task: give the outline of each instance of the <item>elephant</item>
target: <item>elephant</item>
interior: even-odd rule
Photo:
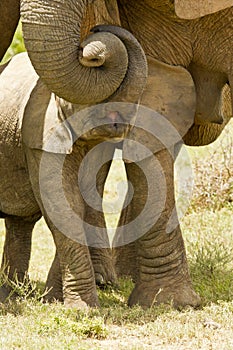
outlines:
[[[232,27],[227,24],[233,20],[233,1],[184,1],[180,0],[172,1],[140,0],[136,2],[119,0],[118,4],[122,26],[131,31],[141,44],[147,56],[152,57],[170,66],[174,69],[180,66],[186,69],[190,74],[194,83],[196,99],[193,120],[185,133],[180,133],[185,144],[192,146],[201,146],[213,142],[219,135],[232,116],[232,68],[231,57],[233,48],[231,43]],[[139,304],[146,308],[156,304],[172,301],[175,307],[182,307],[186,305],[197,307],[201,302],[200,298],[193,289],[188,269],[183,240],[175,208],[173,168],[174,160],[180,148],[177,142],[173,156],[168,147],[154,148],[154,155],[138,162],[125,164],[128,180],[133,184],[134,194],[130,204],[123,209],[113,245],[116,269],[117,275],[131,275],[135,282],[135,286],[129,298],[129,305]],[[159,182],[154,203],[165,194],[164,204],[160,202],[150,206],[149,212],[144,213],[143,221],[138,227],[134,226],[134,234],[139,239],[128,241],[130,223],[141,213],[149,195],[148,184],[148,175],[143,174],[142,169],[152,169],[156,167],[151,164],[157,158],[166,178],[166,187]],[[173,101],[177,109],[180,103],[179,98],[175,99],[170,97],[165,90],[162,99],[163,103],[158,102],[152,107],[168,118],[168,112],[164,106]],[[146,134],[133,130],[135,140],[146,140]],[[169,83],[175,92],[177,86],[177,81],[169,79]],[[155,92],[162,96],[161,87],[161,80]],[[173,114],[169,121],[174,124],[175,114],[173,109]],[[161,214],[157,220],[156,214],[159,209]],[[184,122],[186,118],[182,113],[181,117]],[[154,140],[146,142],[151,146]],[[132,194],[129,190],[128,197],[132,198]],[[180,132],[180,126],[175,128]],[[151,74],[149,65],[149,79]],[[147,222],[151,222],[150,229]],[[143,105],[144,95],[141,100]],[[126,198],[127,204],[130,199]]]
[[[65,305],[80,308],[99,305],[95,282],[100,284],[114,282],[115,278],[103,214],[98,215],[98,204],[101,208],[103,188],[115,147],[129,132],[132,127],[142,92],[145,86],[147,77],[147,59],[138,41],[127,30],[111,25],[97,27],[97,32],[87,37],[83,43],[83,68],[90,76],[95,65],[94,74],[100,76],[100,90],[104,82],[101,78],[101,72],[113,71],[112,80],[116,85],[115,73],[118,66],[122,82],[115,87],[115,91],[110,87],[110,95],[100,100],[100,92],[95,102],[92,95],[89,102],[86,98],[83,104],[71,103],[54,94],[42,81],[35,72],[27,53],[18,54],[4,66],[0,78],[0,153],[1,173],[0,196],[0,217],[5,219],[6,233],[2,263],[2,269],[11,281],[28,282],[28,269],[30,257],[32,229],[42,214],[52,233],[56,247],[56,254],[47,278],[45,301],[51,301],[55,299],[63,301]],[[12,293],[11,283],[4,283],[0,289],[0,300],[5,301]],[[83,201],[89,197],[89,202],[96,204],[96,210]],[[92,187],[97,189],[97,195],[92,197]],[[95,179],[92,175],[94,169],[99,169]],[[101,148],[96,154],[95,149],[100,142]],[[99,73],[99,64],[94,57],[102,61]],[[86,67],[90,59],[90,68]],[[58,186],[62,183],[63,190]],[[142,70],[136,70],[139,65]]]
[[[146,110],[141,107],[138,120],[123,143],[123,154],[128,181],[133,185],[134,191],[129,187],[113,243],[113,254],[117,275],[129,275],[133,277],[135,285],[127,303],[131,306],[137,304],[146,307],[165,302],[172,302],[175,307],[190,305],[196,307],[200,304],[200,298],[193,289],[188,269],[184,244],[175,208],[174,183],[173,167],[175,158],[183,142],[191,146],[201,146],[211,143],[219,136],[232,115],[232,63],[231,24],[233,17],[233,0],[212,1],[182,0],[93,0],[70,0],[44,1],[21,0],[21,15],[25,44],[31,61],[37,73],[47,88],[60,98],[73,104],[83,105],[101,102],[113,94],[124,73],[117,71],[97,86],[90,83],[87,90],[85,81],[100,81],[95,68],[102,65],[102,51],[91,57],[85,49],[87,32],[96,24],[101,26],[93,29],[93,35],[100,35],[97,40],[102,41],[101,35],[105,35],[103,24],[119,26],[127,30],[138,40],[146,55],[148,67],[148,76],[146,86],[140,97],[140,106],[145,106]],[[150,152],[145,152],[145,157],[137,157],[142,153],[135,143],[144,145]],[[108,172],[108,167],[101,174],[103,184]],[[85,74],[84,69],[94,68],[91,73]],[[120,95],[124,103],[124,94]],[[155,127],[156,133],[150,133]],[[100,68],[97,73],[104,72]]]
[[[5,52],[10,45],[20,17],[20,1],[18,0],[1,0],[0,5],[0,12],[1,16],[0,25],[1,40],[0,45],[0,61],[1,61],[5,53]]]

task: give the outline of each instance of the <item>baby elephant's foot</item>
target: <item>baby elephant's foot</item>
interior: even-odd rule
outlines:
[[[189,306],[196,308],[201,305],[201,300],[198,294],[194,291],[190,282],[175,283],[167,286],[160,286],[154,283],[138,283],[135,287],[130,296],[128,301],[128,305],[131,306],[138,304],[145,308],[150,307],[154,305],[165,304],[171,304],[174,308],[179,309]]]
[[[84,310],[88,309],[88,306],[86,302],[84,302],[81,298],[74,300],[67,299],[69,300],[65,299],[64,304],[67,308],[74,308],[78,310]]]
[[[116,280],[117,280],[115,271],[112,258],[110,249],[105,249],[89,248],[91,253],[91,257],[95,275],[95,281],[98,286],[103,288],[108,285],[112,285],[116,284]]]
[[[89,288],[85,294],[85,290],[81,293],[77,289],[73,289],[74,286],[70,285],[66,282],[62,283],[60,274],[57,279],[52,280],[51,278],[48,279],[43,300],[45,302],[49,302],[49,303],[57,301],[63,302],[66,307],[79,309],[80,310],[87,309],[89,305],[89,307],[98,307],[99,303],[95,285],[93,279],[93,287],[91,292]]]
[[[62,289],[51,288],[44,296],[43,299],[44,302],[48,302],[51,303],[56,301],[63,302],[66,307],[71,308],[75,308],[80,310],[84,310],[88,308],[88,306],[93,307],[98,307],[99,305],[98,298],[97,300],[97,295],[93,295],[92,297],[82,299],[78,294],[72,294],[72,296],[66,296],[64,299]]]
[[[51,288],[46,287],[45,290],[43,300],[45,302],[51,303],[56,301],[63,302],[63,295],[62,288],[56,289],[52,286],[49,287]]]
[[[94,265],[95,276],[96,286],[97,284],[100,288],[104,288],[109,285],[115,285],[116,283],[116,277],[114,269],[112,265],[105,266],[103,265],[96,265],[95,267]]]
[[[82,298],[78,295],[72,296],[73,297],[68,296],[64,297],[64,305],[69,308],[74,308],[80,310],[84,310],[88,308],[89,307],[100,307],[97,295],[92,295],[94,296],[86,298]]]

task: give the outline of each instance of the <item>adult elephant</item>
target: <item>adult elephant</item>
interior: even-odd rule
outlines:
[[[231,25],[233,14],[233,0],[220,1],[214,0],[208,2],[192,0],[145,0],[91,1],[85,0],[55,1],[31,1],[21,0],[21,11],[25,41],[32,62],[37,72],[50,89],[63,98],[74,103],[89,103],[91,98],[95,101],[103,97],[102,82],[97,90],[95,84],[92,89],[86,89],[84,82],[92,78],[83,74],[83,66],[102,64],[101,52],[91,58],[86,50],[82,50],[80,43],[93,23],[117,23],[128,29],[140,42],[147,56],[149,68],[149,76],[147,88],[140,100],[144,105],[164,115],[189,145],[205,145],[216,139],[231,116],[231,101],[229,87],[232,83],[232,49],[231,36],[233,32]],[[173,168],[174,159],[173,146],[180,143],[177,138],[171,140],[165,145],[154,137],[148,136],[148,130],[153,123],[145,126],[146,132],[139,122],[140,128],[134,130],[132,138],[146,144],[154,154],[135,163],[127,163],[126,168],[129,181],[134,185],[134,195],[130,204],[123,210],[119,225],[125,225],[124,229],[119,229],[114,240],[116,265],[118,273],[132,273],[136,271],[136,284],[129,301],[130,306],[137,303],[148,307],[155,302],[165,302],[172,299],[175,306],[186,305],[198,305],[201,301],[192,288],[188,271],[183,241],[179,225],[174,225],[177,220],[175,210]],[[132,231],[128,232],[129,225],[142,211],[148,189],[147,180],[140,169],[149,169],[149,176],[153,176],[154,162],[160,165],[166,180],[152,196],[151,205],[146,212],[139,225],[134,225],[136,241],[120,247],[121,243],[127,243],[125,236],[132,235]],[[114,86],[116,76],[111,76],[109,87]],[[160,123],[155,120],[155,124],[159,131]],[[158,220],[153,219],[160,213]],[[106,22],[106,12],[107,8],[108,18]],[[147,225],[154,221],[154,225]]]
[[[141,43],[148,57],[152,57],[172,66],[174,71],[178,66],[185,67],[191,74],[195,86],[196,96],[196,103],[194,120],[183,136],[184,142],[189,145],[205,145],[213,141],[217,138],[232,115],[232,99],[233,69],[231,56],[233,51],[231,39],[233,32],[233,11],[233,1],[174,1],[144,0],[132,1],[118,0],[122,25],[130,30]],[[133,185],[134,193],[131,203],[123,210],[114,242],[115,247],[114,252],[118,274],[128,274],[133,276],[136,283],[129,300],[129,305],[140,304],[147,307],[155,303],[166,302],[171,299],[175,306],[190,305],[196,306],[200,303],[200,299],[193,290],[189,275],[182,236],[175,209],[173,168],[175,156],[170,148],[160,147],[154,143],[154,156],[148,157],[135,163],[126,164],[127,177]],[[179,107],[179,99],[175,94],[177,87],[177,80],[170,79],[170,87],[174,93],[174,98],[163,91],[162,79],[154,87],[160,100],[155,103],[154,109],[168,116],[167,101],[173,102],[173,107]],[[149,184],[153,181],[152,175],[153,169],[157,170],[156,176],[162,173],[167,182],[158,184],[157,191],[151,193],[154,199],[154,206],[150,198]],[[133,139],[142,141],[146,139],[145,132],[135,130]],[[136,221],[147,201],[151,203],[140,222]],[[142,169],[149,169],[149,175],[144,175]],[[137,239],[133,241],[132,237],[131,226]],[[175,112],[170,120],[175,125]],[[180,120],[186,120],[182,112]],[[165,132],[161,141],[167,138]],[[130,225],[134,220],[138,225]],[[127,197],[132,197],[130,190]],[[149,144],[153,146],[153,138]],[[149,65],[149,80],[151,75]],[[157,160],[158,165],[152,165]],[[156,135],[159,139],[159,130]]]

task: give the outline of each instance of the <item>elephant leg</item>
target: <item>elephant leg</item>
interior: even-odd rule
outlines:
[[[8,279],[14,282],[22,282],[29,281],[28,272],[29,263],[31,251],[31,243],[32,231],[36,222],[39,217],[35,218],[28,218],[13,216],[7,216],[5,219],[6,235],[3,254],[1,271],[6,275]],[[0,288],[0,301],[2,302],[8,297],[12,294],[12,289],[10,286],[11,283],[6,281]]]
[[[48,281],[51,283],[53,277],[54,277],[52,286],[54,289],[55,298],[59,300],[64,300],[64,304],[69,307],[76,307],[81,309],[86,307],[86,305],[93,306],[97,306],[99,305],[95,287],[94,274],[92,267],[91,260],[88,247],[68,238],[55,229],[55,228],[50,222],[49,226],[53,234],[57,252],[57,259],[56,256],[48,277],[47,288],[51,287]],[[60,287],[62,281],[62,294]],[[49,294],[50,298],[53,294]]]
[[[55,290],[59,289],[59,280],[61,275],[62,285],[62,292],[65,305],[85,309],[86,305],[93,306],[98,306],[98,301],[95,283],[94,272],[86,240],[85,232],[83,227],[85,206],[78,185],[77,176],[82,158],[80,152],[80,148],[74,145],[72,154],[68,155],[48,153],[32,149],[25,149],[30,178],[35,197],[40,207],[45,220],[53,235],[54,241],[56,246],[57,256],[52,266],[49,278],[47,282],[47,287],[53,286]],[[55,283],[51,278],[58,272]],[[60,272],[58,266],[58,257],[60,265]],[[58,298],[62,297],[59,291]]]
[[[91,230],[93,235],[93,227],[95,232],[95,236],[99,238],[97,243],[93,245],[90,242],[89,249],[91,256],[93,267],[95,272],[95,276],[96,284],[102,287],[108,284],[114,284],[116,281],[116,277],[114,268],[112,255],[112,251],[110,247],[109,239],[106,227],[106,224],[102,207],[102,202],[105,182],[111,165],[111,161],[107,161],[100,169],[96,177],[96,188],[98,192],[99,196],[92,196],[91,201],[92,206],[85,204],[85,220],[88,224],[92,226]],[[88,242],[88,226],[86,229],[87,240]],[[95,208],[99,208],[101,210],[96,210]],[[114,147],[111,144],[110,147]],[[113,151],[112,153],[111,158],[113,155]]]
[[[89,251],[91,255],[91,258],[95,274],[95,278],[96,284],[102,287],[108,284],[112,284],[116,282],[116,278],[112,258],[112,253],[110,248],[103,248],[89,247]],[[63,301],[62,282],[62,278],[60,264],[58,254],[56,253],[46,281],[46,291],[48,291],[45,296],[43,300],[50,302],[56,300]],[[89,211],[86,211],[86,216],[90,219],[92,211],[90,207],[88,207]],[[99,220],[103,218],[103,214],[99,212],[98,220],[98,224],[100,224]],[[108,236],[105,237],[105,243],[108,243]],[[96,225],[96,220],[93,220],[91,224]]]
[[[96,284],[100,287],[104,287],[107,285],[111,285],[116,283],[116,276],[113,261],[112,253],[111,248],[101,248],[89,247],[90,255],[91,253],[91,258],[95,274],[95,278]]]
[[[121,214],[118,225],[119,228],[135,219],[135,217],[139,215],[143,208],[145,204],[145,197],[144,192],[147,187],[147,180],[145,176],[142,167],[137,166],[137,164],[133,163],[125,163],[125,167],[127,176],[129,182],[132,186],[127,192],[126,197]],[[139,275],[138,256],[138,241],[136,236],[129,244],[127,238],[124,237],[124,231],[117,229],[114,237],[113,244],[113,257],[115,269],[116,273],[118,277],[131,277],[135,283]],[[174,161],[179,154],[182,144],[183,143],[178,143],[175,147],[174,152]],[[132,197],[131,188],[133,188],[134,193]]]
[[[139,215],[142,210],[144,206],[146,197],[145,196],[146,182],[146,178],[141,168],[137,164],[133,163],[125,163],[126,172],[128,180],[131,185],[128,189],[125,200],[123,208],[118,225],[118,229],[116,231],[113,242],[113,253],[115,269],[118,277],[128,276],[132,278],[135,283],[139,275],[138,257],[138,240],[137,234],[130,239],[127,231],[122,230],[123,225],[126,225],[131,222]],[[133,189],[133,194],[132,196],[131,189]],[[131,232],[129,236],[132,236]],[[138,229],[139,232],[139,226]]]
[[[119,228],[128,223],[132,221],[136,215],[137,208],[143,207],[143,201],[139,199],[143,193],[139,190],[142,188],[138,184],[142,185],[142,181],[144,180],[143,172],[141,170],[136,164],[132,163],[126,163],[125,165],[127,177],[131,183],[134,190],[134,194],[132,198],[130,188],[128,189],[124,203],[124,209],[122,210],[118,225],[118,228],[116,231],[113,242],[113,255],[115,270],[118,277],[122,277],[127,276],[131,277],[135,282],[138,276],[137,247],[137,239],[129,242],[125,236],[124,238],[124,231],[120,230]]]
[[[84,305],[79,299],[79,294],[77,291],[73,290],[73,291],[68,289],[70,289],[69,284],[69,282],[67,282],[67,287],[65,290],[65,282],[63,285],[63,280],[67,280],[66,275],[62,274],[62,270],[60,265],[60,261],[58,253],[58,249],[57,248],[56,253],[48,274],[46,283],[44,301],[51,302],[55,301],[56,300],[61,302],[65,301],[66,305],[78,304],[78,306],[82,308]],[[63,294],[63,290],[64,292],[64,297]]]
[[[59,258],[57,252],[56,253],[52,264],[47,278],[45,291],[46,293],[44,297],[44,301],[53,302],[51,301],[57,300],[62,302],[63,300],[62,279],[62,275],[61,271]]]
[[[124,229],[118,228],[118,233],[117,242],[123,244],[128,244],[132,242],[135,236],[136,258],[134,262],[136,265],[137,274],[135,287],[131,294],[128,302],[130,306],[138,303],[144,307],[149,307],[155,304],[172,302],[175,307],[181,307],[187,305],[196,306],[200,304],[200,297],[194,292],[188,270],[186,255],[182,236],[175,208],[174,185],[174,180],[173,169],[174,163],[172,155],[166,149],[159,152],[153,157],[149,157],[136,164],[129,165],[127,169],[129,180],[134,186],[134,198],[131,203],[128,212],[127,220],[132,220],[124,223]],[[120,259],[120,256],[118,251],[118,263]],[[145,175],[142,177],[142,169]],[[120,248],[123,252],[125,248]],[[126,250],[130,248],[130,244]]]

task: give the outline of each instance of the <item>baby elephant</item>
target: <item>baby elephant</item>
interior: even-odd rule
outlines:
[[[6,235],[3,255],[2,268],[12,281],[17,276],[18,281],[23,281],[27,275],[31,249],[31,238],[34,224],[43,216],[52,233],[56,247],[56,255],[49,273],[46,285],[48,291],[47,300],[63,300],[66,305],[78,307],[98,306],[95,280],[100,283],[113,282],[115,277],[111,262],[111,257],[101,204],[104,184],[111,162],[116,144],[124,138],[132,127],[130,121],[135,117],[136,109],[130,98],[124,103],[118,103],[116,93],[113,99],[95,106],[83,106],[71,104],[55,96],[42,82],[34,70],[26,53],[14,57],[0,75],[0,177],[0,216],[5,219]],[[9,285],[3,285],[0,290],[0,301],[4,301],[11,292]]]

